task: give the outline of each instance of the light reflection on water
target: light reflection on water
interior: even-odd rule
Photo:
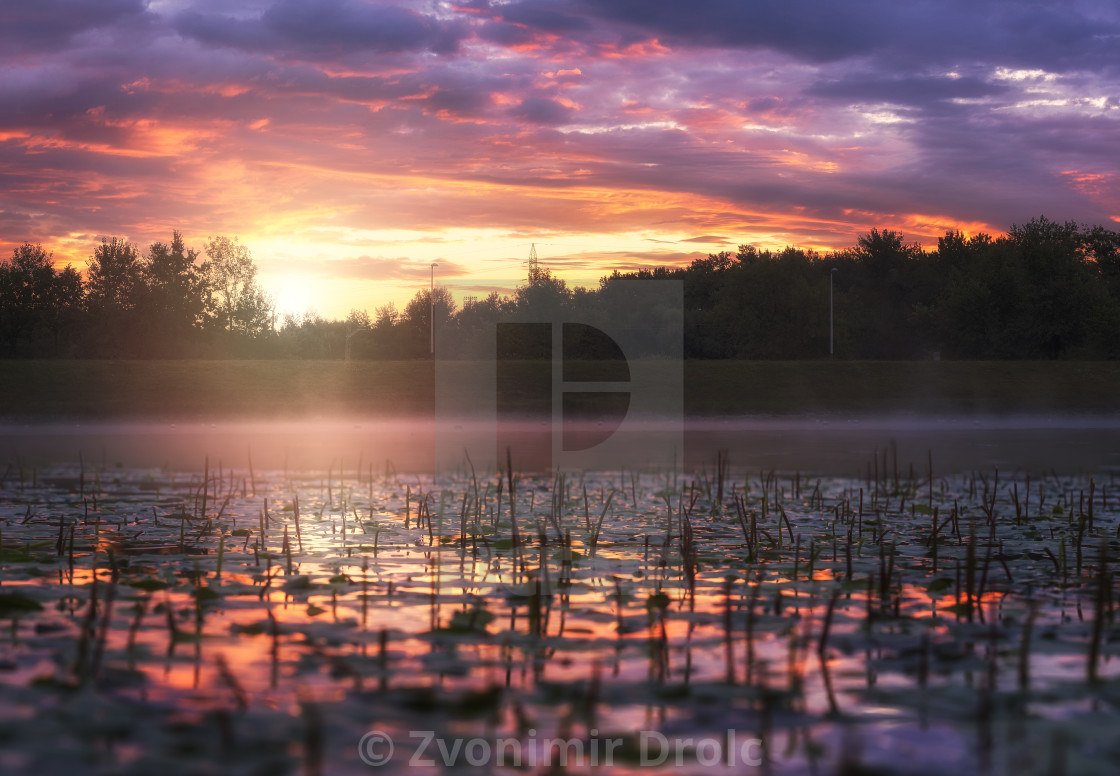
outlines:
[[[731,728],[767,738],[775,773],[800,773],[852,761],[976,773],[1017,745],[984,732],[980,710],[1029,727],[1049,718],[1074,737],[1082,716],[1100,711],[1086,696],[1086,661],[1094,617],[1096,552],[1101,537],[1115,535],[1117,512],[1110,474],[1097,473],[1095,524],[1083,546],[1083,574],[1058,574],[1042,550],[1064,537],[1067,566],[1080,528],[1070,510],[1083,509],[1087,478],[1035,477],[1027,519],[1016,522],[1010,485],[1026,486],[1025,475],[1000,472],[998,543],[988,550],[982,491],[995,476],[937,475],[934,489],[904,473],[897,493],[885,473],[877,501],[870,481],[821,477],[818,504],[786,472],[771,480],[739,468],[727,479],[724,504],[712,505],[713,466],[686,477],[648,471],[614,505],[593,551],[574,484],[558,520],[574,541],[566,549],[550,515],[552,480],[524,478],[517,489],[521,548],[515,549],[494,473],[484,474],[467,535],[459,534],[466,480],[451,488],[442,526],[421,525],[418,505],[437,506],[430,479],[369,468],[331,469],[265,468],[254,450],[255,472],[234,457],[220,471],[212,457],[204,520],[201,470],[134,469],[90,462],[6,474],[0,492],[2,590],[28,592],[44,609],[12,619],[0,681],[13,699],[47,698],[43,706],[65,708],[76,683],[130,704],[135,728],[181,716],[209,725],[215,713],[278,732],[298,765],[314,748],[299,731],[320,724],[329,742],[326,773],[369,772],[356,756],[357,740],[370,727],[403,736],[418,728],[468,735],[526,736],[528,725],[551,736],[643,730],[713,736]],[[957,580],[971,520],[978,520],[976,564],[986,562],[985,589],[966,613]],[[944,516],[957,504],[964,509],[956,524],[944,526],[937,574],[927,546],[931,515],[915,510],[931,498]],[[761,557],[753,562],[731,499],[747,486],[746,506],[758,519]],[[690,586],[680,510],[691,502],[679,488],[693,486],[694,581]],[[583,474],[595,514],[620,473]],[[1020,690],[1019,650],[1031,602],[1035,602],[1027,687]],[[138,734],[115,763],[144,763],[158,742]],[[1120,674],[1120,663],[1106,640],[1098,672],[1105,695]],[[103,738],[74,729],[69,739],[74,747],[104,747]],[[875,538],[889,522],[896,554],[889,563]],[[861,544],[855,512],[860,487],[866,492]],[[28,706],[13,701],[11,716],[26,723]],[[221,578],[217,574],[218,533],[224,534]],[[846,555],[848,530],[853,532],[852,577]],[[100,605],[90,610],[95,567]],[[35,751],[27,763],[49,762],[49,753]],[[1065,756],[1080,764],[1076,742]],[[265,722],[267,709],[288,721]]]

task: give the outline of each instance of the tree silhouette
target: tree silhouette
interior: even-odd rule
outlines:
[[[406,305],[401,317],[400,330],[404,355],[412,358],[430,356],[431,317],[434,298],[435,327],[437,331],[442,329],[455,313],[455,303],[449,290],[436,285],[433,296],[429,288],[424,288],[417,292]]]
[[[220,236],[209,239],[204,249],[209,260],[202,265],[213,320],[230,335],[237,333],[251,337],[259,336],[272,328],[275,322],[275,305],[256,282],[256,267],[247,246],[243,245],[235,238]]]
[[[170,244],[152,243],[142,273],[145,290],[143,299],[144,317],[149,330],[154,352],[159,354],[180,353],[194,336],[205,313],[204,279],[197,261],[197,251],[186,249],[181,233],[175,231]]]
[[[87,262],[87,305],[91,318],[91,336],[90,347],[94,353],[111,356],[135,356],[139,354],[143,332],[140,315],[144,288],[140,258],[135,246],[125,240],[115,238],[101,242]]]
[[[82,307],[82,279],[76,271],[68,267],[60,272],[54,269],[51,256],[39,245],[26,243],[14,249],[10,259],[0,263],[0,331],[8,356],[31,355],[37,350],[47,350],[53,355],[60,355],[63,336],[68,329],[75,326]]]
[[[683,267],[664,267],[605,275],[596,288],[572,289],[539,263],[510,295],[493,294],[457,309],[448,288],[435,288],[436,327],[455,352],[471,358],[492,351],[494,322],[548,320],[559,313],[595,325],[597,309],[634,311],[631,328],[666,326],[656,312],[633,305],[632,279],[675,279],[684,286],[684,351],[687,358],[804,359],[828,356],[830,278],[833,268],[836,357],[849,359],[922,358],[937,350],[947,358],[1120,358],[1120,232],[1039,217],[1011,227],[1005,236],[946,232],[929,252],[891,229],[870,229],[850,248],[822,254],[792,247],[776,252],[747,246],[702,257]],[[329,320],[311,312],[288,316],[277,333],[273,301],[261,290],[250,251],[235,239],[220,236],[206,242],[204,263],[176,231],[168,243],[153,243],[144,257],[125,239],[104,240],[93,250],[85,280],[73,269],[56,270],[42,246],[26,243],[0,264],[0,347],[8,357],[41,356],[161,357],[187,355],[328,358],[427,358],[430,329],[430,290],[424,286],[400,312],[391,303],[376,310],[374,317],[356,309],[344,320]]]

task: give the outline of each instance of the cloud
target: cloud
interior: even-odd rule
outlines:
[[[146,3],[141,0],[6,0],[0,7],[0,59],[22,52],[51,52],[60,53],[73,38],[83,33],[118,25],[134,23],[147,16]]]
[[[698,251],[691,252],[669,251],[600,251],[598,252],[584,252],[566,255],[552,256],[541,263],[551,270],[574,272],[582,271],[607,275],[614,271],[622,273],[632,272],[642,269],[670,268],[687,265],[697,258],[702,258],[708,254]]]
[[[891,103],[902,105],[925,105],[932,102],[993,97],[1006,94],[1009,90],[1006,85],[972,77],[928,76],[915,76],[884,78],[880,75],[862,75],[815,83],[804,91],[806,95],[823,97],[840,100]]]
[[[477,34],[481,40],[501,46],[508,47],[522,46],[531,43],[535,37],[534,31],[523,25],[510,23],[506,21],[497,20],[480,26]]]
[[[547,1],[518,2],[496,8],[505,21],[518,25],[540,29],[552,33],[569,34],[586,32],[592,30],[592,23],[585,11],[574,4]]]
[[[732,242],[728,238],[718,235],[701,235],[688,238],[681,242],[690,242],[706,244],[724,245]]]
[[[523,0],[494,8],[505,18],[555,34],[570,34],[589,29],[613,29],[620,45],[651,38],[673,47],[777,51],[801,61],[824,64],[870,57],[930,65],[985,59],[1023,66],[1027,63],[1062,63],[1068,67],[1108,65],[1120,22],[1107,4],[1084,4],[1073,8],[1063,3],[1014,3],[926,0],[904,3],[882,0],[838,3],[831,0],[699,0],[688,4],[673,0]]]
[[[570,121],[574,112],[571,108],[563,105],[550,97],[526,97],[514,108],[509,111],[510,116],[522,119],[532,124],[547,125],[561,125]]]
[[[262,258],[272,271],[343,277],[378,288],[428,279],[428,260],[446,245],[452,259],[439,274],[467,271],[452,251],[475,240],[529,241],[544,233],[584,244],[632,242],[655,257],[736,244],[846,246],[871,226],[901,228],[924,239],[958,223],[997,230],[1037,215],[1104,223],[1120,214],[1120,166],[1114,148],[1120,109],[1120,69],[1114,60],[1120,13],[1111,4],[1039,2],[763,0],[545,0],[441,2],[246,0],[14,0],[0,5],[0,221],[7,240],[36,239],[60,253],[89,253],[81,235],[120,234],[145,245],[177,228],[189,234],[241,233],[248,244],[297,245],[289,254],[320,256],[316,262]],[[587,251],[576,271],[611,266],[612,254]]]
[[[372,281],[413,281],[430,279],[430,263],[417,261],[404,257],[389,257],[362,255],[357,257],[322,259],[273,259],[269,265],[270,274],[284,274],[304,276],[317,276]],[[462,265],[442,259],[438,264],[437,275],[443,279],[469,275],[469,269]]]
[[[175,29],[181,34],[212,46],[227,47],[284,58],[317,61],[336,61],[352,54],[377,55],[425,51],[448,54],[456,49],[462,34],[461,26],[396,5],[361,3],[351,0],[320,0],[312,4],[299,0],[277,0],[258,17],[238,18],[226,15],[186,10],[174,18]]]

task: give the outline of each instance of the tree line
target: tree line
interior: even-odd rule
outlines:
[[[246,246],[225,236],[209,239],[201,253],[186,248],[179,233],[143,253],[125,240],[105,240],[93,251],[84,277],[72,268],[56,270],[41,245],[23,244],[0,267],[0,345],[8,357],[215,358],[321,358],[402,359],[430,357],[431,312],[444,347],[467,356],[484,351],[494,321],[539,319],[556,313],[592,323],[603,310],[619,309],[634,279],[679,279],[684,289],[684,354],[693,359],[800,359],[828,357],[831,323],[836,357],[855,359],[955,358],[960,359],[1111,359],[1120,357],[1120,231],[1038,217],[997,237],[948,231],[929,251],[895,231],[872,229],[851,248],[823,253],[791,247],[776,252],[747,245],[695,260],[689,266],[618,273],[601,278],[597,288],[573,288],[537,265],[512,294],[493,294],[458,307],[447,288],[422,289],[400,310],[391,302],[373,311],[354,310],[343,320],[330,320],[311,312],[280,317],[256,280],[256,267]]]
[[[171,358],[256,354],[258,343],[270,337],[276,326],[274,304],[256,281],[256,268],[247,247],[228,237],[211,238],[205,245],[205,258],[185,246],[181,234],[175,231],[169,243],[155,242],[144,255],[130,242],[118,239],[104,240],[88,259],[85,277],[72,267],[55,270],[50,255],[39,245],[26,243],[15,249],[9,260],[0,264],[0,346],[8,357],[64,357]]]
[[[685,354],[698,358],[782,359],[823,357],[829,352],[829,296],[832,283],[835,356],[854,359],[916,359],[934,356],[958,359],[1111,359],[1120,357],[1120,231],[1038,217],[997,237],[982,233],[967,237],[958,231],[947,231],[932,250],[924,250],[896,231],[871,229],[852,248],[823,254],[791,248],[775,253],[742,245],[736,254],[720,253],[664,275],[685,280]]]

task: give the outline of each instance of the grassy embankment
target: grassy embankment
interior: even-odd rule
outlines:
[[[245,361],[0,361],[0,420],[150,418],[285,418],[424,414],[432,412],[433,374],[431,362]],[[1078,362],[722,362],[686,361],[685,366],[685,410],[691,415],[834,413],[991,413],[1114,412],[1120,395],[1120,363]]]

